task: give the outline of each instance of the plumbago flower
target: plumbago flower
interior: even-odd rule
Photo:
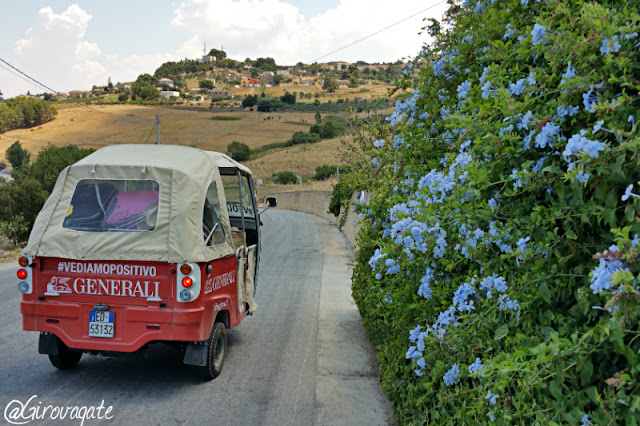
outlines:
[[[374,180],[360,174],[353,186],[371,188],[378,198],[370,205],[360,237],[364,258],[354,271],[353,294],[382,355],[385,387],[398,396],[398,418],[405,424],[418,418],[435,423],[449,417],[453,423],[534,421],[525,407],[541,407],[537,421],[545,424],[560,418],[577,425],[586,411],[595,424],[608,422],[605,414],[620,397],[628,404],[634,391],[604,389],[600,400],[583,402],[585,390],[606,380],[599,371],[577,373],[577,379],[567,378],[561,400],[551,393],[553,378],[539,371],[572,371],[586,352],[593,366],[613,357],[630,370],[639,367],[613,351],[608,343],[594,342],[587,332],[574,341],[566,330],[592,330],[595,316],[602,327],[625,313],[625,305],[640,297],[638,268],[633,256],[640,258],[640,224],[631,221],[628,239],[613,246],[603,230],[637,217],[640,173],[637,169],[637,99],[629,65],[638,62],[637,21],[626,16],[614,2],[469,1],[440,28],[408,82],[418,94],[398,103],[384,130],[371,127],[366,145],[384,166]],[[625,351],[637,352],[639,340],[620,328]],[[626,404],[618,403],[614,408],[636,418]],[[397,348],[397,330],[409,337]],[[541,391],[533,394],[522,383],[530,383]]]

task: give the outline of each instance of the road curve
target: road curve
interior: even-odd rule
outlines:
[[[36,394],[30,405],[75,406],[111,406],[112,424],[166,425],[206,424],[223,425],[345,424],[349,423],[386,424],[392,421],[389,409],[380,393],[370,349],[365,348],[366,357],[340,353],[340,348],[353,339],[360,339],[356,345],[366,346],[357,314],[342,322],[352,328],[335,347],[323,335],[331,334],[333,312],[325,312],[341,304],[327,300],[330,286],[335,286],[335,276],[344,282],[338,283],[348,295],[349,277],[342,265],[327,264],[346,243],[336,229],[323,220],[310,215],[280,210],[271,210],[263,215],[263,250],[256,300],[260,308],[239,326],[229,331],[227,356],[222,374],[213,381],[203,381],[193,367],[183,365],[181,353],[165,345],[154,345],[145,356],[107,358],[84,355],[77,368],[70,371],[60,371],[51,366],[47,357],[37,353],[38,333],[22,331],[19,309],[20,294],[17,289],[14,266],[0,266],[0,407],[4,411],[13,399],[24,403]],[[353,357],[365,363],[360,370],[344,366]],[[346,391],[345,397],[336,400],[328,386]],[[368,388],[363,390],[356,376],[366,376]],[[335,417],[341,411],[355,413],[346,417]],[[71,424],[49,419],[44,424]],[[320,304],[327,307],[323,316]],[[94,420],[84,424],[100,424]]]

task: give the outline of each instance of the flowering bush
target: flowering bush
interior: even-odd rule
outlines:
[[[618,1],[585,2],[528,0],[482,1],[470,0],[452,4],[442,22],[432,21],[428,29],[434,40],[407,69],[400,87],[411,93],[398,102],[386,125],[377,125],[355,134],[344,153],[353,166],[351,174],[341,176],[342,184],[371,192],[370,203],[355,205],[366,224],[361,230],[352,288],[370,337],[378,349],[383,386],[394,405],[397,418],[402,424],[495,422],[525,424],[611,424],[640,421],[639,351],[640,319],[640,237],[638,182],[640,178],[637,117],[640,104],[639,9]]]

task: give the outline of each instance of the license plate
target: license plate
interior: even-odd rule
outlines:
[[[113,311],[94,311],[90,311],[89,330],[89,337],[112,338],[114,337],[114,332],[115,316]]]

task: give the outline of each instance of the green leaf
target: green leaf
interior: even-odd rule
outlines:
[[[553,186],[553,190],[557,195],[560,199],[564,198],[565,192],[565,186],[561,179],[557,179]]]
[[[543,281],[541,285],[538,287],[538,291],[546,303],[550,303],[551,301],[551,297],[550,290],[546,282]]]
[[[576,240],[577,239],[577,235],[570,229],[569,228],[566,232],[566,237],[572,240]]]
[[[581,364],[580,378],[582,386],[586,386],[590,381],[592,376],[593,370],[593,365],[588,359]]]
[[[500,340],[504,338],[508,333],[509,329],[507,325],[505,324],[504,324],[498,328],[495,333],[494,338],[496,340]]]
[[[555,398],[559,400],[562,396],[562,390],[560,386],[556,380],[555,380],[550,383],[549,387],[551,392],[554,397]]]
[[[599,404],[600,400],[600,396],[597,390],[594,386],[590,386],[592,387],[587,388],[586,392],[588,397],[590,398],[593,403],[598,404]]]

